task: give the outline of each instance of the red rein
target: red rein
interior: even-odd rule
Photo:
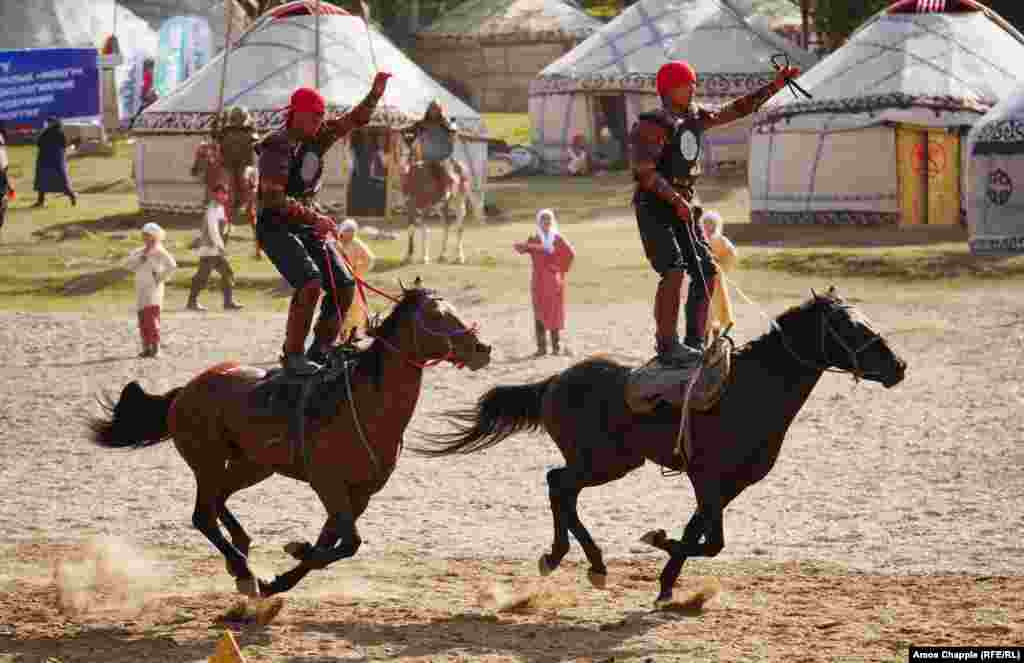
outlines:
[[[365,311],[369,311],[365,290],[368,290],[389,300],[396,304],[400,302],[399,298],[378,289],[372,286],[357,275],[350,261],[343,251],[338,251],[338,254],[345,263],[356,283],[358,293]],[[411,359],[405,359],[408,363],[418,368],[423,369],[435,366],[447,361],[460,369],[465,366],[464,362],[457,361],[451,348],[444,357],[422,361]],[[340,318],[341,314],[340,303],[338,299],[335,277],[333,271],[332,260],[325,260],[332,289],[337,314]],[[399,348],[379,336],[375,338],[394,352],[400,352]],[[325,242],[325,251],[334,249]],[[475,333],[476,325],[469,332]]]

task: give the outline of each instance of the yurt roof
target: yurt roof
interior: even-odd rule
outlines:
[[[562,0],[467,0],[447,11],[432,24],[417,33],[417,38],[426,40],[473,39],[497,40],[502,39],[518,39],[534,41],[576,39],[584,39],[602,26],[601,22],[585,12],[573,3]]]
[[[0,50],[16,50],[34,48],[74,48],[99,47],[114,28],[114,13],[112,4],[85,2],[78,0],[39,0],[35,2],[0,2]],[[117,10],[117,30],[122,51],[130,55],[136,52],[155,54],[158,40],[156,30],[122,3]]]
[[[932,126],[968,126],[997,103],[1008,92],[1024,82],[1024,38],[997,15],[972,0],[946,0],[938,4],[940,11],[925,10],[930,5],[912,0],[902,0],[869,20],[842,46],[800,77],[798,83],[810,92],[814,99],[796,101],[788,91],[781,91],[766,104],[757,121],[761,124],[785,120],[787,128],[816,130],[854,128],[888,122],[901,122]]]
[[[970,133],[969,140],[972,155],[1008,154],[1024,154],[1024,85],[994,107],[975,124]]]
[[[387,38],[371,29],[373,48],[371,53],[368,34],[363,19],[344,13],[320,16],[321,59],[320,64],[320,90],[327,100],[330,112],[346,112],[365,97],[378,70],[392,73],[387,90],[371,120],[371,125],[403,127],[422,117],[431,101],[437,99],[465,136],[480,136],[484,131],[480,115],[433,79],[408,58]],[[315,16],[303,14],[258,20],[240,39],[230,53],[224,93],[224,107],[240,105],[250,110],[261,128],[281,126],[292,91],[299,87],[313,86],[315,77]],[[150,106],[135,123],[135,130],[147,132],[205,132],[211,128],[217,109],[223,53],[169,94]]]
[[[640,0],[574,49],[545,68],[531,84],[530,94],[558,93],[576,89],[600,89],[654,92],[654,80],[658,68],[668,60],[688,60],[698,72],[698,96],[706,99],[727,95],[753,78],[762,81],[774,76],[770,57],[778,53],[786,53],[794,64],[806,68],[814,63],[814,56],[772,32],[755,10],[761,5],[748,0]]]

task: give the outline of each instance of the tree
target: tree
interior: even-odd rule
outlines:
[[[827,50],[833,50],[842,45],[845,41],[864,21],[891,4],[891,0],[816,0],[813,17],[815,29],[821,36]]]

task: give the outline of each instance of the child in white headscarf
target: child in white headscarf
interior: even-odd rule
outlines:
[[[517,253],[530,255],[533,267],[531,285],[537,347],[536,357],[547,355],[547,334],[550,333],[553,354],[568,353],[560,344],[560,331],[564,328],[565,316],[565,278],[575,256],[574,250],[559,232],[554,212],[549,209],[542,209],[537,214],[537,233],[524,242],[513,245]]]
[[[719,272],[713,285],[713,292],[709,315],[708,331],[715,329],[724,330],[734,323],[733,312],[728,290],[723,280],[723,274],[731,272],[737,263],[737,253],[735,245],[721,232],[724,224],[720,214],[713,210],[705,210],[701,217],[701,222],[713,256],[719,267]]]
[[[158,224],[150,222],[142,227],[143,246],[129,254],[121,266],[135,272],[136,305],[140,335],[142,340],[142,351],[139,357],[155,357],[159,355],[160,337],[160,315],[165,288],[164,284],[177,266],[175,260],[162,244],[166,233]]]
[[[347,260],[355,276],[362,279],[372,270],[375,260],[375,256],[369,247],[357,236],[358,224],[354,219],[347,218],[338,227],[338,246]],[[341,338],[346,341],[354,330],[364,331],[368,320],[368,312],[362,298],[357,293],[342,325]]]

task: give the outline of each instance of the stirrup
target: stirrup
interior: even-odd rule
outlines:
[[[314,375],[322,369],[321,365],[308,359],[304,354],[298,353],[285,355],[282,359],[282,365],[286,373],[297,376],[309,376]]]

